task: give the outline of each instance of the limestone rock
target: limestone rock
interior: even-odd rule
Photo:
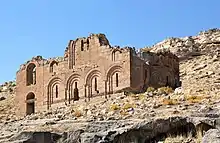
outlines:
[[[216,129],[211,129],[207,131],[202,139],[202,143],[220,143],[220,131]]]

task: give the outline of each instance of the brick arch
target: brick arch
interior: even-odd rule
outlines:
[[[36,83],[36,66],[37,68],[36,64],[31,62],[32,63],[29,63],[26,67],[26,84],[27,86],[31,85],[35,85]]]
[[[123,72],[123,68],[119,65],[115,65],[111,66],[107,71],[106,76],[107,86],[109,86],[105,88],[107,88],[107,93],[111,93],[109,94],[113,93],[114,89],[113,80],[114,82],[113,75],[116,74],[122,74]],[[117,82],[115,78],[115,81],[116,83],[114,84],[118,86],[118,82],[121,80],[119,78],[121,77],[117,77]]]
[[[86,85],[90,85],[91,84],[91,80],[95,77],[101,77],[101,74],[100,70],[96,70],[98,69],[90,71],[89,71],[85,78],[85,81]]]
[[[47,89],[47,94],[48,92],[47,98],[47,102],[48,108],[51,107],[51,103],[52,104],[54,100],[53,101],[54,95],[53,94],[53,90],[55,86],[60,86],[62,81],[59,77],[55,77],[53,78],[48,82]],[[57,93],[58,92],[57,94],[59,94],[59,89],[58,89]]]
[[[27,94],[26,99],[27,100],[34,99],[35,98],[35,94],[32,92],[31,92]]]
[[[76,73],[75,73],[71,75],[68,79],[66,83],[67,95],[68,96],[64,98],[67,100],[68,98],[70,104],[71,99],[72,100],[79,100],[79,94],[78,87],[80,80],[80,74]]]
[[[100,71],[101,70],[96,69],[92,69],[94,70],[89,71],[85,78],[85,84],[88,88],[88,96],[89,98],[93,96],[94,95],[95,95],[99,94],[100,90],[99,92],[99,86],[103,84],[101,78],[102,80],[102,75]],[[100,83],[102,84],[99,84]]]
[[[80,74],[76,73],[75,73],[71,75],[68,79],[66,83],[66,88],[69,89],[72,84],[76,81],[78,81],[79,83],[80,79]]]
[[[52,60],[49,65],[49,72],[54,72],[54,67],[55,65],[58,66],[58,62],[54,60]]]
[[[111,54],[112,58],[112,61],[116,61],[117,60],[115,54],[117,52],[121,53],[123,52],[119,49],[114,49]]]
[[[106,76],[106,80],[110,80],[109,79],[114,73],[119,72],[123,72],[123,68],[119,65],[114,65],[110,67],[107,71]]]

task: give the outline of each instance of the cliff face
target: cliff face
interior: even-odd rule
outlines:
[[[165,87],[158,89],[149,88],[145,93],[124,95],[125,94],[115,94],[107,100],[101,97],[94,98],[89,104],[84,102],[77,102],[65,108],[58,108],[47,112],[39,113],[21,118],[13,116],[13,110],[16,104],[13,101],[13,96],[5,96],[10,98],[0,101],[0,125],[1,129],[0,142],[13,142],[17,141],[22,142],[34,141],[41,142],[53,142],[98,143],[140,143],[157,141],[174,142],[198,142],[203,140],[205,142],[213,142],[218,140],[220,125],[219,119],[220,115],[220,73],[219,69],[220,61],[219,57],[220,45],[220,29],[212,29],[200,33],[196,36],[180,38],[169,38],[147,49],[153,52],[158,52],[166,50],[176,54],[180,59],[180,74],[182,83],[182,87],[174,90]],[[9,92],[1,92],[4,93],[11,93]]]

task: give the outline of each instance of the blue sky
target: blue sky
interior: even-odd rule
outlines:
[[[194,35],[203,30],[214,28],[219,28],[220,24],[219,13],[220,15],[220,0],[132,0],[48,0],[6,0],[0,2],[0,59],[1,63],[0,76],[0,83],[10,80],[14,80],[16,76],[16,72],[20,65],[24,63],[32,57],[37,55],[41,55],[46,58],[58,56],[62,56],[69,40],[83,36],[87,36],[91,33],[104,33],[107,37],[112,45],[129,46],[133,46],[139,48],[152,45],[168,37],[176,37]]]

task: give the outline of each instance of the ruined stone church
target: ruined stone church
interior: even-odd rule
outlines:
[[[45,59],[40,56],[34,57],[29,61],[21,65],[16,75],[16,102],[18,107],[17,114],[20,115],[26,115],[41,111],[47,110],[54,107],[70,104],[78,100],[89,101],[96,96],[102,96],[107,98],[111,94],[128,90],[136,92],[144,91],[149,86],[154,87],[169,86],[173,88],[179,86],[179,58],[169,52],[154,53],[149,51],[144,51],[136,52],[134,48],[128,47],[121,48],[118,46],[111,46],[108,40],[104,34],[92,34],[88,37],[78,38],[75,40],[70,40],[66,49],[63,57]]]

